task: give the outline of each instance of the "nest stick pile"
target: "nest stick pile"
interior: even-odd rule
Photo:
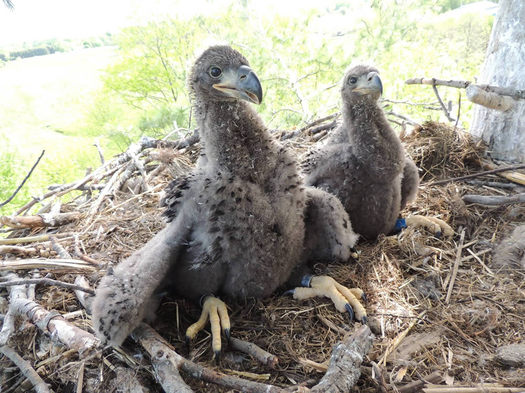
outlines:
[[[517,392],[525,386],[525,363],[519,363],[520,346],[525,344],[525,281],[523,268],[492,264],[494,246],[525,220],[525,209],[519,197],[524,187],[495,173],[462,181],[439,181],[478,173],[488,168],[483,147],[447,125],[427,122],[403,138],[407,150],[421,169],[422,183],[418,199],[403,215],[420,214],[442,218],[457,231],[452,239],[438,239],[423,230],[407,229],[396,236],[382,237],[373,243],[359,243],[360,258],[347,264],[318,265],[316,273],[329,274],[344,285],[361,287],[367,293],[370,328],[375,335],[370,349],[362,346],[371,337],[369,328],[349,323],[346,316],[337,312],[328,300],[314,299],[299,303],[278,293],[272,298],[231,303],[232,337],[219,361],[213,361],[209,333],[201,333],[191,347],[184,344],[184,330],[199,316],[199,308],[182,298],[165,298],[158,318],[151,326],[143,325],[119,348],[101,348],[91,328],[90,305],[94,287],[109,267],[130,255],[164,226],[159,201],[165,186],[173,177],[192,169],[200,152],[197,133],[175,142],[143,138],[126,151],[74,183],[53,186],[10,216],[0,217],[4,237],[0,239],[0,371],[1,392],[21,392],[33,386],[36,391],[132,392],[339,391],[323,387],[333,370],[334,359],[363,358],[354,366],[353,392]],[[273,133],[299,154],[324,138],[336,125],[337,114],[297,130]],[[491,205],[464,200],[465,195],[510,197],[514,202]],[[505,357],[505,349],[518,355],[518,362]]]

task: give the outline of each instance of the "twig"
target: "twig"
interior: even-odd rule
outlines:
[[[63,259],[68,259],[72,257],[71,254],[60,245],[57,240],[54,236],[50,237],[52,248],[56,253],[57,251],[58,256]]]
[[[5,345],[0,347],[0,352],[7,357],[19,368],[21,372],[31,383],[36,393],[51,393],[52,391],[49,387],[38,374],[31,366],[29,362],[25,360],[19,355],[11,348]]]
[[[434,110],[438,111],[441,110],[441,106],[436,106],[435,103],[422,103],[412,102],[404,100],[397,100],[382,98],[379,102],[383,102],[395,104],[401,104],[411,106],[420,106],[428,110]]]
[[[456,181],[460,181],[464,180],[471,179],[482,176],[503,172],[521,169],[525,168],[525,164],[520,164],[516,165],[510,166],[503,168],[498,168],[469,175],[453,178],[436,181],[428,183],[425,183],[425,185],[433,186],[437,185],[441,185]]]
[[[464,202],[491,206],[497,206],[509,204],[521,203],[525,203],[525,193],[515,194],[517,195],[505,196],[492,196],[476,195],[468,194],[463,196],[462,198]]]
[[[436,86],[435,84],[432,84],[432,87],[435,94],[441,107],[445,114],[447,118],[450,122],[454,121],[456,119],[451,118],[451,117],[448,110],[444,104],[440,96]]]
[[[42,151],[36,162],[34,164],[26,176],[21,183],[10,197],[5,201],[1,203],[0,202],[0,207],[2,207],[11,202],[16,195],[20,190],[29,178],[43,156],[46,150],[42,150]]]
[[[98,269],[90,263],[81,260],[73,259],[22,259],[18,260],[0,260],[0,271],[24,270],[28,270],[41,268],[48,269],[56,269],[67,270],[72,272],[81,271],[94,271]]]
[[[385,114],[393,116],[401,119],[405,122],[411,125],[418,125],[420,124],[404,115],[402,115],[391,110],[390,111],[386,111]]]
[[[34,236],[30,236],[19,238],[12,238],[0,239],[0,245],[6,245],[22,243],[41,242],[49,241],[51,236],[58,237],[66,237],[72,235],[69,233],[61,233],[59,234],[54,234],[52,235],[46,234]]]
[[[461,259],[462,252],[464,241],[465,234],[465,230],[464,229],[461,231],[459,243],[457,248],[456,257],[454,264],[452,273],[446,297],[445,302],[447,305],[450,301],[450,299],[458,270]]]
[[[98,140],[95,140],[95,143],[92,145],[95,146],[98,152],[101,163],[103,165],[105,162],[104,156],[99,143]]]
[[[474,185],[485,186],[495,188],[511,189],[512,190],[517,188],[521,186],[511,183],[507,183],[495,181],[472,180],[471,180],[466,182],[469,184]]]
[[[8,310],[5,316],[0,334],[0,346],[6,345],[8,341],[15,328],[15,320],[18,314],[10,302]],[[27,298],[27,287],[21,285],[9,288],[10,300],[12,301],[19,298],[23,299]],[[7,279],[12,280],[20,279],[17,275],[13,273],[8,273],[2,276]]]
[[[398,393],[414,393],[419,392],[423,388],[426,383],[438,383],[442,382],[442,371],[435,371],[430,374],[426,376],[421,379],[404,385],[396,388]]]
[[[155,377],[166,393],[191,393],[193,391],[184,381],[180,375],[181,359],[175,351],[169,347],[169,344],[164,341],[152,328],[142,323],[133,333],[132,337],[139,341],[149,354],[155,373]]]
[[[435,85],[439,85],[457,88],[466,88],[472,85],[477,86],[486,91],[508,96],[517,99],[525,99],[525,90],[518,90],[511,88],[502,87],[487,85],[476,85],[469,81],[448,80],[444,80],[433,78],[413,78],[405,81],[406,84],[418,84]]]
[[[90,333],[81,329],[65,320],[57,311],[48,311],[35,302],[27,299],[20,298],[10,301],[10,305],[16,310],[19,315],[24,315],[41,330],[50,334],[51,338],[60,341],[69,348],[74,349],[82,353],[97,347],[99,343],[98,339]]]
[[[363,325],[353,334],[349,336],[341,342],[337,343],[333,350],[327,372],[318,384],[311,389],[311,393],[339,393],[348,392],[357,382],[361,374],[361,364],[371,348],[373,340],[370,329],[367,325]]]
[[[239,351],[250,355],[262,363],[273,369],[275,369],[278,364],[278,358],[274,355],[264,350],[253,343],[245,341],[232,337],[228,340],[232,348]]]
[[[458,97],[458,109],[455,123],[454,128],[454,132],[456,131],[458,123],[459,123],[461,112],[461,92],[459,92]]]
[[[93,296],[89,295],[88,289],[94,292],[91,288],[89,282],[84,276],[80,275],[75,278],[75,284],[83,289],[74,291],[77,298],[88,314],[91,314],[92,308]]]
[[[94,295],[95,291],[89,288],[85,288],[85,287],[56,280],[48,278],[35,278],[31,279],[24,279],[8,281],[0,281],[0,287],[6,287],[18,285],[41,284],[56,286],[74,290],[77,291],[83,291],[89,294]]]
[[[65,225],[80,218],[80,212],[69,212],[67,213],[61,213],[49,215],[21,216],[0,216],[0,224],[14,228],[35,228],[52,226],[52,227]]]
[[[32,247],[27,248],[25,247],[17,246],[13,246],[7,245],[9,246],[0,246],[0,255],[5,254],[12,254],[16,253],[21,254],[33,254],[38,252],[36,248]]]
[[[82,393],[83,391],[84,372],[85,366],[85,361],[82,361],[78,372],[77,384],[76,389],[76,393]]]

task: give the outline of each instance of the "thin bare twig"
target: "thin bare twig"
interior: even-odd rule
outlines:
[[[85,288],[85,287],[56,280],[47,278],[35,278],[31,279],[25,279],[9,281],[0,281],[0,287],[7,287],[17,285],[42,284],[62,287],[73,290],[78,291],[83,291],[92,295],[94,295],[95,291],[89,288]]]
[[[13,200],[16,195],[20,190],[29,178],[43,156],[45,152],[43,149],[40,155],[26,176],[21,183],[10,197],[5,201],[1,203],[0,202],[0,207],[4,206]]]
[[[49,393],[53,392],[49,387],[32,367],[30,363],[24,359],[10,347],[3,345],[5,346],[0,346],[0,352],[10,359],[20,370],[25,377],[31,382],[36,393]]]
[[[457,249],[456,258],[454,264],[450,281],[445,300],[445,302],[447,305],[450,301],[451,296],[455,281],[459,267],[459,264],[461,260],[462,253],[465,235],[465,230],[463,229],[460,236],[460,240]]]
[[[431,186],[441,185],[456,181],[460,181],[474,178],[486,175],[515,170],[521,169],[525,168],[525,164],[516,165],[510,166],[503,168],[499,168],[491,170],[480,172],[474,174],[453,178],[441,180],[424,184]]]
[[[453,121],[455,120],[450,115],[448,110],[444,104],[440,96],[436,86],[434,83],[432,86],[435,94],[441,107],[445,114],[448,120],[452,122]]]

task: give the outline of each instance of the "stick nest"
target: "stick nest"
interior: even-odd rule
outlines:
[[[468,206],[460,199],[464,193],[490,193],[493,189],[461,183],[449,183],[443,186],[425,185],[430,179],[454,177],[479,171],[484,148],[469,137],[444,124],[428,122],[403,138],[407,151],[421,169],[422,185],[417,201],[403,215],[420,214],[443,218],[459,233],[465,231],[464,245],[459,253],[457,276],[451,280],[458,253],[458,234],[452,239],[438,239],[423,230],[407,229],[397,236],[382,237],[376,242],[359,244],[360,257],[349,264],[318,266],[316,273],[329,274],[344,285],[361,287],[368,296],[367,309],[376,337],[373,348],[362,367],[363,375],[353,391],[372,392],[399,387],[437,371],[442,381],[459,384],[500,383],[509,386],[523,386],[525,382],[523,370],[502,367],[493,356],[501,345],[525,343],[525,271],[518,269],[502,271],[492,265],[492,248],[519,223],[525,221],[523,211],[517,206],[496,207]],[[39,207],[39,214],[51,214],[61,199],[60,212],[80,212],[79,219],[57,227],[34,227],[11,230],[7,238],[52,234],[56,237],[55,244],[48,240],[19,244],[20,250],[2,255],[5,261],[20,258],[58,258],[62,249],[75,258],[88,260],[92,264],[89,270],[67,267],[16,271],[26,277],[45,276],[72,283],[77,275],[84,273],[94,288],[110,264],[116,264],[144,244],[165,225],[159,203],[163,189],[174,175],[188,171],[198,158],[199,145],[192,136],[179,142],[144,141],[140,147],[123,154],[93,173],[89,180],[65,191],[62,197],[57,193],[19,213],[28,213],[30,208]],[[213,361],[209,333],[200,333],[189,349],[184,342],[184,330],[199,317],[200,309],[184,299],[164,298],[158,320],[152,325],[184,357],[227,374],[241,374],[258,381],[284,387],[300,383],[310,386],[320,379],[333,348],[354,326],[326,300],[317,299],[300,302],[277,294],[271,298],[229,304],[233,336],[256,344],[280,358],[278,367],[272,370],[243,354],[229,350],[223,339],[224,355],[218,364]],[[58,344],[31,324],[25,322],[14,333],[7,344],[29,360],[38,373],[58,391],[73,391],[82,373],[84,392],[116,392],[133,377],[153,392],[163,391],[155,382],[147,357],[137,344],[128,339],[120,350],[106,349],[102,355],[87,357]],[[48,310],[54,309],[80,328],[92,332],[90,318],[71,290],[52,286],[37,286],[35,300]],[[26,380],[6,358],[0,358],[0,385],[5,393],[19,391]],[[289,138],[286,133],[275,135],[300,153],[321,138],[305,129]],[[185,380],[195,391],[224,392],[229,390],[184,376]],[[0,314],[5,314],[8,303],[6,288],[0,289]],[[444,300],[452,281],[453,289],[448,303]],[[87,186],[111,184],[102,190]]]

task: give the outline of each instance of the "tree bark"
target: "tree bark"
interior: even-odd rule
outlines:
[[[520,90],[525,90],[525,78],[523,70],[525,66],[525,45],[523,45],[523,37],[525,33],[525,2],[521,0],[500,0],[498,13],[495,19],[479,84],[486,84],[511,87]],[[518,161],[525,162],[525,100],[515,100],[512,108],[505,112],[479,106],[475,107],[474,117],[470,132],[474,135],[480,137],[487,142],[494,158],[510,161]]]

